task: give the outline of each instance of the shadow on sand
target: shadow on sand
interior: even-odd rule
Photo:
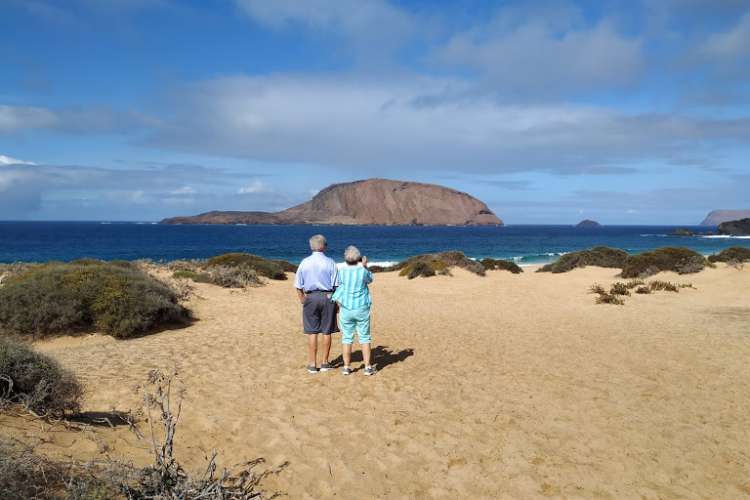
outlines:
[[[377,346],[372,348],[371,361],[380,371],[387,366],[396,363],[401,362],[413,355],[414,349],[405,349],[398,351],[393,351],[385,346]],[[363,362],[363,356],[361,350],[353,350],[351,360],[352,365]],[[341,355],[330,361],[335,368],[343,367],[343,356]]]

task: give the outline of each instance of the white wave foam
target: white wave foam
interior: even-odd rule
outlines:
[[[714,239],[750,239],[750,236],[743,236],[723,235],[700,235],[701,238]]]
[[[398,262],[387,261],[373,262],[368,261],[368,267],[376,266],[383,267],[388,267],[397,264]],[[346,262],[341,262],[343,263],[338,263],[336,264],[339,270],[340,269],[348,264],[344,263]]]

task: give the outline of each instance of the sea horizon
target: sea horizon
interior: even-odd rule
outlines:
[[[717,226],[661,225],[617,225],[583,226],[556,224],[509,224],[502,226],[379,226],[373,225],[347,226],[311,225],[300,226],[191,224],[187,225],[158,224],[152,221],[0,221],[0,263],[61,261],[65,262],[87,257],[108,261],[117,259],[128,260],[148,259],[165,262],[183,259],[204,259],[227,253],[242,252],[298,263],[309,254],[308,240],[313,234],[323,233],[329,241],[328,255],[339,263],[343,263],[343,249],[350,245],[357,246],[372,264],[389,265],[419,254],[457,250],[476,260],[488,257],[513,261],[522,266],[537,265],[553,262],[566,253],[602,245],[623,250],[633,254],[665,246],[685,246],[707,256],[733,246],[750,247],[750,237],[736,237],[721,235],[667,236],[676,229],[685,228],[697,232],[715,232]]]

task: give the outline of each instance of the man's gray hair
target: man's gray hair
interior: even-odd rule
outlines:
[[[345,261],[352,264],[359,262],[361,254],[359,250],[354,246],[350,246],[345,249],[344,253]]]
[[[319,234],[310,238],[309,242],[311,250],[314,252],[322,251],[327,244],[326,238]]]

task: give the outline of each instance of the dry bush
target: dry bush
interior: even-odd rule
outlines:
[[[706,260],[701,254],[685,247],[661,247],[661,248],[628,257],[622,265],[622,278],[644,278],[665,271],[672,271],[682,275],[702,271],[706,264]]]
[[[624,305],[624,301],[616,295],[604,294],[597,297],[596,302],[597,304],[602,303],[610,304],[615,305]]]
[[[194,281],[198,282],[214,284],[227,288],[243,288],[247,286],[261,286],[263,283],[259,277],[255,269],[247,266],[230,267],[226,266],[210,266],[194,278]]]
[[[619,282],[612,284],[609,293],[611,295],[616,295],[629,296],[631,295],[627,284]]]
[[[480,261],[480,264],[487,270],[505,270],[515,274],[523,273],[523,269],[514,262],[506,260],[499,259],[485,258]]]
[[[560,257],[557,262],[545,265],[538,269],[537,272],[543,272],[562,273],[570,271],[576,268],[582,268],[588,266],[592,266],[608,268],[620,268],[628,256],[626,252],[622,250],[603,246],[598,246],[591,249],[578,251],[565,254]]]
[[[189,272],[196,273],[205,265],[206,261],[193,259],[191,260],[183,259],[181,260],[171,261],[166,264],[167,269],[176,272]]]
[[[425,277],[435,276],[435,270],[428,262],[416,261],[410,267],[410,269],[407,275],[407,279],[412,279],[420,276]]]
[[[103,264],[79,265],[53,263],[36,266],[13,278],[0,289],[0,322],[6,331],[14,334],[39,338],[57,333],[72,333],[97,329],[118,338],[127,338],[167,323],[183,322],[189,312],[178,303],[178,297],[167,285],[138,270]]]
[[[652,292],[652,288],[651,290],[650,286],[638,286],[635,291],[636,293],[641,294],[649,294]]]
[[[666,291],[679,292],[679,288],[674,283],[658,280],[654,280],[649,283],[650,289],[657,291]]]
[[[293,273],[297,271],[297,266],[286,261],[280,260],[272,260],[264,258],[260,256],[244,253],[231,253],[213,257],[207,260],[204,267],[207,270],[211,268],[238,268],[251,269],[255,271],[257,275],[276,280],[284,280],[288,279],[286,273],[289,272]]]
[[[641,286],[645,285],[645,281],[638,279],[632,279],[628,281],[627,285],[626,285],[628,289],[632,289]]]
[[[750,262],[750,248],[740,247],[731,247],[724,250],[717,255],[712,255],[707,258],[712,263],[719,262],[723,262],[731,265],[738,266],[743,263]]]
[[[461,251],[448,251],[435,254],[423,254],[415,256],[388,267],[382,270],[389,272],[392,271],[400,271],[399,276],[409,276],[415,265],[417,265],[418,269],[413,276],[434,276],[436,270],[440,270],[441,274],[445,274],[444,270],[453,267],[460,267],[481,276],[486,274],[483,266],[479,263],[467,257]],[[433,264],[435,264],[441,269],[436,269]],[[430,268],[432,272],[430,275]]]
[[[0,401],[7,403],[19,403],[33,413],[55,416],[63,416],[70,413],[74,414],[80,412],[83,389],[73,373],[61,367],[56,360],[47,355],[35,352],[31,346],[25,343],[17,342],[5,337],[0,337]]]
[[[606,295],[607,293],[605,289],[599,284],[595,284],[590,287],[589,293],[595,293],[601,295]]]

